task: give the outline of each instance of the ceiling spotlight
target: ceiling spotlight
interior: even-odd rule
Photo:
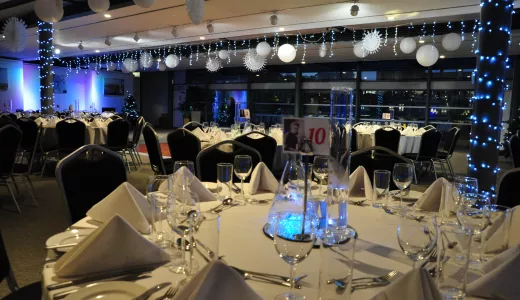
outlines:
[[[212,23],[211,22],[210,20],[207,25],[207,29],[210,34],[214,32],[214,27]]]
[[[177,37],[178,35],[177,31],[177,27],[175,26],[173,27],[171,32],[172,36]]]
[[[103,17],[107,18],[111,18],[112,17],[111,14],[107,14],[109,13],[103,15],[105,16]]]
[[[279,30],[280,31],[285,31],[285,28],[284,27],[280,27]]]
[[[421,44],[425,43],[425,40],[419,40],[418,43],[422,43]]]
[[[96,49],[95,52],[98,53],[101,51]]]
[[[445,55],[440,55],[439,57],[440,59],[444,59],[445,57]]]
[[[2,38],[5,39],[5,35],[2,35]]]
[[[82,41],[80,41],[78,45],[78,48],[81,50],[85,49],[84,48],[83,44],[82,46]]]
[[[277,26],[278,20],[277,13],[278,12],[274,11],[270,18],[271,25],[275,26],[276,24]]]
[[[306,62],[304,61],[302,61],[301,64],[306,64]]]
[[[200,40],[205,40],[206,38],[204,36],[200,36]]]
[[[359,12],[359,6],[355,4],[358,3],[360,1],[358,0],[353,0],[352,3],[354,3],[354,5],[352,5],[350,10],[351,16],[357,16]]]
[[[56,54],[60,54],[61,52],[62,51],[58,48],[55,48],[54,53]]]
[[[139,42],[140,38],[138,35],[138,33],[136,33],[133,39],[136,41],[134,42]]]
[[[111,46],[112,43],[111,42],[110,38],[107,36],[104,43],[106,44],[104,45]]]

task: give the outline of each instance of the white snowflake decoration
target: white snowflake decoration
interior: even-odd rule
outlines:
[[[206,69],[210,72],[215,72],[222,68],[222,66],[221,61],[217,58],[216,57],[214,58],[209,57],[207,60],[206,65]]]
[[[20,52],[24,50],[27,44],[27,33],[26,24],[22,20],[15,17],[10,17],[6,22],[3,28],[4,42],[7,48],[12,52]]]
[[[367,31],[364,33],[362,41],[363,47],[366,53],[371,54],[378,52],[381,46],[382,42],[382,37],[378,30],[374,29],[373,31]]]
[[[262,70],[265,67],[266,63],[266,57],[263,57],[258,54],[257,53],[255,49],[249,49],[248,53],[243,57],[245,68],[252,72],[258,72]]]

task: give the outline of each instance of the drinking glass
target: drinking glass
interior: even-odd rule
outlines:
[[[421,221],[420,222],[414,219],[405,217],[401,218],[398,226],[397,233],[398,242],[401,249],[413,262],[412,266],[415,268],[416,262],[426,258],[434,248],[437,240],[436,217],[434,216],[431,220],[426,218]]]
[[[265,124],[264,122],[260,122],[259,125],[258,131],[264,133],[265,135]]]
[[[236,155],[234,159],[234,172],[237,177],[241,180],[241,193],[239,197],[238,198],[244,201],[247,201],[248,199],[245,194],[244,189],[244,180],[248,177],[249,177],[252,171],[252,160],[251,156],[247,155]]]
[[[372,206],[378,208],[383,207],[386,203],[387,195],[389,191],[389,185],[391,176],[391,172],[387,170],[374,170],[373,190],[372,201]]]
[[[509,231],[512,209],[501,205],[492,204],[484,206],[484,216],[490,223],[490,225],[482,231],[481,238],[481,246],[480,261],[485,262],[492,258],[495,254],[507,249],[507,246],[509,238]],[[488,244],[489,240],[493,241]]]
[[[163,221],[165,220],[168,206],[168,201],[171,200],[173,194],[172,187],[172,180],[170,176],[164,175],[157,175],[153,176],[150,176],[147,181],[147,186],[146,193],[147,199],[152,208],[152,241],[162,248],[169,248],[171,245],[171,240],[169,234],[163,228]]]
[[[229,163],[218,163],[217,166],[217,184],[218,194],[219,200],[222,200],[226,198],[231,198],[231,189],[233,169],[233,165]],[[224,191],[224,186],[225,186],[227,195],[222,196],[224,195],[220,194]]]
[[[175,182],[179,181],[181,182],[182,198],[186,198],[186,193],[188,193],[191,182],[195,173],[194,164],[192,161],[185,160],[175,161],[173,172],[176,173],[184,167],[187,171],[182,172],[181,177],[177,177],[176,181]]]
[[[317,156],[314,158],[313,165],[313,172],[315,176],[315,177],[319,179],[320,183],[319,195],[323,195],[323,182],[328,176],[328,165],[329,161],[327,156]]]
[[[470,177],[456,176],[453,181],[452,184],[452,191],[451,189],[453,199],[456,204],[458,205],[462,194],[470,193],[475,194],[473,193],[478,193],[478,181],[476,178]]]
[[[281,212],[276,215],[276,219],[273,238],[275,248],[281,258],[290,265],[290,283],[291,285],[290,292],[281,294],[275,297],[276,300],[284,300],[305,299],[305,297],[295,292],[294,291],[295,268],[297,264],[303,261],[310,253],[314,245],[315,239],[315,228],[316,224],[314,219],[308,214],[301,211],[290,211],[286,212]]]
[[[202,125],[204,133],[205,132],[207,132],[208,128],[208,122],[203,122]]]
[[[399,163],[395,163],[393,170],[393,181],[395,185],[399,188],[400,192],[400,209],[403,210],[403,202],[402,202],[404,190],[410,186],[414,176],[414,164]]]
[[[473,235],[479,234],[490,224],[488,219],[484,215],[484,207],[490,204],[490,200],[487,195],[474,193],[462,194],[458,207],[457,218],[462,229],[472,236],[467,251],[468,261],[471,260],[471,267],[477,267],[480,262],[480,258],[478,257],[474,259],[471,258],[472,254],[471,243],[472,245]],[[480,254],[480,250],[476,253]]]

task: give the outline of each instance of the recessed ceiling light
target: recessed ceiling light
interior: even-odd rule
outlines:
[[[60,54],[61,52],[62,51],[58,48],[55,48],[54,52],[56,53],[54,54]]]
[[[200,40],[205,40],[206,38],[204,36],[200,36]]]
[[[302,61],[301,64],[306,64],[306,62],[304,61]]]
[[[101,51],[99,50],[95,50],[96,53],[99,53]]]
[[[346,74],[348,72],[343,71],[345,72],[342,72],[342,74]]]
[[[258,77],[261,75],[257,74],[255,75]]]
[[[5,39],[5,35],[1,35],[3,36],[1,37]]]
[[[462,69],[458,69],[458,72],[462,72],[463,70]]]
[[[284,27],[280,27],[279,30],[280,31],[285,31],[285,28]]]
[[[426,42],[423,40],[420,40],[417,42],[422,44]]]
[[[111,18],[112,17],[111,14],[107,14],[109,13],[103,15],[105,16],[103,17],[107,18]]]
[[[390,20],[394,20],[395,18],[395,16],[387,16],[387,19]]]
[[[445,55],[440,55],[439,58],[444,59],[445,57]]]
[[[468,75],[467,78],[468,78],[472,77]]]

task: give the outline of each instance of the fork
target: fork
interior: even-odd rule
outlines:
[[[393,270],[388,273],[384,275],[376,277],[363,277],[354,279],[351,281],[356,282],[365,280],[369,280],[373,282],[383,282],[388,281],[397,275],[397,271]],[[339,279],[335,279],[327,280],[327,284],[330,284],[338,282],[342,282],[348,278],[349,276]]]
[[[160,297],[155,300],[165,300],[172,299],[174,297],[178,290],[178,286],[174,286],[176,287],[170,287],[163,296]]]
[[[435,247],[432,252],[428,259],[424,260],[426,261],[422,263],[420,267],[423,268],[429,263],[432,262],[436,262],[437,260],[437,248]]]

